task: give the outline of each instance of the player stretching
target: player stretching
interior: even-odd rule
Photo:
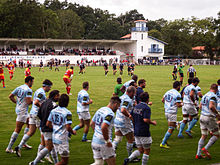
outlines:
[[[120,61],[119,67],[120,71],[120,75],[122,75],[123,74],[124,64],[121,62]]]
[[[176,80],[177,78],[177,63],[175,63],[174,66],[172,74],[173,78],[173,80]]]
[[[113,96],[110,100],[109,104],[105,107],[100,108],[95,114],[92,119],[91,124],[91,126],[94,131],[94,133],[91,146],[92,146],[93,153],[93,157],[95,161],[92,165],[104,165],[104,160],[109,165],[115,165],[116,163],[115,157],[115,153],[114,149],[112,145],[112,129],[114,121],[114,114],[117,110],[120,105],[121,101],[118,96]]]
[[[63,77],[63,79],[66,85],[66,90],[68,95],[72,95],[72,93],[70,93],[71,87],[71,82],[72,80],[74,67],[72,66],[71,65],[70,69],[68,69],[65,73]]]
[[[61,161],[56,164],[58,165],[64,165],[68,164],[69,154],[69,149],[68,132],[72,134],[76,134],[76,132],[71,128],[72,120],[72,114],[66,107],[68,106],[69,102],[69,96],[65,94],[62,94],[59,99],[59,106],[51,111],[50,116],[49,114],[48,120],[46,124],[49,128],[53,128],[53,135],[52,133],[53,144],[56,152],[58,152],[61,157]]]
[[[18,157],[21,157],[21,149],[24,144],[28,141],[31,136],[33,136],[36,131],[37,127],[38,129],[40,125],[40,121],[38,117],[37,118],[38,111],[41,105],[46,99],[46,92],[49,92],[51,88],[52,84],[52,82],[50,80],[46,79],[43,83],[41,88],[40,88],[37,90],[36,91],[33,98],[33,102],[32,107],[30,112],[29,123],[29,128],[28,132],[24,135],[19,145],[16,147],[15,148],[16,153]]]
[[[130,156],[132,152],[134,139],[134,135],[133,131],[134,131],[132,122],[133,120],[133,118],[131,114],[130,113],[134,105],[133,103],[133,99],[136,93],[136,88],[132,86],[129,86],[125,94],[120,97],[121,101],[121,103],[120,107],[117,111],[116,113],[116,117],[114,121],[115,133],[115,138],[113,142],[113,146],[115,150],[116,149],[118,145],[122,140],[123,136],[125,136],[127,140],[127,147],[126,145],[128,156]]]
[[[26,69],[25,70],[25,78],[29,76],[31,76],[30,68],[31,70],[31,65],[28,65]]]
[[[88,82],[84,82],[82,85],[83,89],[78,93],[77,104],[77,112],[79,117],[80,123],[79,125],[75,126],[73,130],[78,131],[76,130],[80,130],[79,129],[84,127],[84,131],[82,139],[82,142],[92,142],[88,140],[87,141],[87,136],[89,129],[90,119],[91,117],[89,111],[89,105],[93,103],[92,99],[89,98],[89,96],[88,92],[87,92],[89,88],[89,84]]]
[[[166,92],[162,99],[163,104],[164,102],[165,115],[168,122],[168,130],[165,135],[163,139],[161,144],[160,145],[161,148],[171,148],[167,145],[167,141],[172,134],[175,128],[176,128],[177,116],[177,111],[182,105],[181,100],[181,96],[179,92],[177,91],[180,91],[180,87],[181,85],[179,81],[175,81],[173,84],[173,89],[170,90]]]
[[[130,85],[132,82],[134,86],[137,86],[137,83],[136,85],[138,78],[138,76],[137,75],[133,75],[132,78],[132,80],[130,80],[123,84],[122,88],[121,86],[121,90],[124,94],[125,93],[127,89]]]
[[[12,80],[15,69],[14,64],[13,65],[11,61],[8,66],[9,76],[10,74],[10,80]]]
[[[108,72],[108,64],[105,60],[104,65],[105,76],[107,76]]]
[[[198,78],[194,78],[192,81],[192,84],[188,85],[184,90],[183,97],[183,108],[182,106],[183,121],[181,122],[178,136],[179,138],[183,138],[183,137],[182,133],[188,121],[188,117],[190,122],[188,129],[184,132],[190,137],[192,137],[191,130],[194,126],[198,120],[198,112],[196,108],[196,100],[197,92],[196,87],[199,83],[200,82]]]
[[[46,145],[44,146],[40,144],[40,148],[41,148],[37,155],[37,156],[34,161],[29,163],[31,165],[35,165],[41,160],[50,152],[53,159],[53,163],[50,159],[51,163],[57,164],[58,163],[58,159],[57,154],[53,146],[52,137],[52,135],[53,129],[50,128],[46,126],[46,123],[50,114],[50,113],[53,109],[57,107],[57,105],[56,103],[59,99],[60,95],[58,90],[54,90],[50,92],[49,97],[45,102],[43,102],[38,112],[38,116],[41,121],[40,123],[41,131],[41,143],[43,143]]]
[[[2,64],[0,64],[0,83],[2,80],[3,88],[5,88],[4,76],[4,72]]]
[[[184,74],[182,68],[183,70],[184,66],[181,62],[180,65],[178,69],[179,76],[181,85],[182,87],[183,81]]]
[[[7,153],[13,153],[12,147],[18,136],[23,126],[27,121],[28,117],[28,106],[32,104],[32,90],[31,88],[33,84],[34,80],[34,78],[30,76],[29,76],[25,78],[25,84],[18,87],[9,95],[10,100],[14,103],[16,103],[16,107],[15,110],[17,115],[16,122],[16,127],[10,139],[10,141],[6,150]],[[15,96],[17,97],[17,101],[16,102]]]
[[[112,65],[113,69],[113,75],[115,75],[117,71],[117,65],[115,61]]]
[[[217,124],[220,124],[220,115],[216,109],[217,99],[216,92],[218,91],[218,87],[216,84],[212,84],[209,92],[204,95],[201,101],[200,106],[201,112],[200,121],[201,137],[198,143],[198,147],[196,157],[194,158],[199,159],[203,158],[203,155],[202,157],[201,152],[203,152],[207,158],[211,159],[211,156],[208,150],[218,139],[219,137],[219,125]],[[210,131],[212,134],[212,135],[205,147],[203,147],[206,139],[209,134]],[[217,119],[219,121],[216,121],[216,117]]]

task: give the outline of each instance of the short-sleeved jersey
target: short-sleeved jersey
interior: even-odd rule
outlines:
[[[119,66],[120,70],[123,70],[124,66],[123,62],[122,64],[121,62]]]
[[[8,68],[9,72],[13,72],[14,70],[14,66],[15,65],[12,64],[8,65]]]
[[[134,70],[135,64],[133,62],[130,66],[132,70]]]
[[[40,67],[44,66],[43,65],[43,61],[40,62]]]
[[[146,103],[142,102],[140,103],[134,107],[134,108],[131,113],[132,116],[134,120],[134,135],[137,136],[145,137],[149,137],[151,136],[149,128],[150,128],[150,126],[147,122],[146,124],[143,119],[150,119],[151,117],[151,110],[150,108]]]
[[[109,108],[107,107],[103,107],[99,109],[95,114],[92,119],[92,120],[95,124],[95,129],[92,141],[92,143],[101,144],[105,144],[105,142],[102,132],[101,127],[103,123],[105,123],[109,125],[108,130],[109,135],[109,139],[112,141],[112,129],[114,121],[114,112]]]
[[[199,96],[198,93],[201,92],[201,89],[197,84],[196,88],[197,92],[196,96],[196,100],[199,100]]]
[[[115,86],[114,93],[118,95],[119,97],[123,95],[123,92],[120,90],[123,85],[124,84],[118,84]]]
[[[83,69],[83,64],[81,64],[83,63],[79,64],[80,69]]]
[[[26,68],[25,71],[25,77],[27,77],[31,75],[30,69],[28,68]]]
[[[127,63],[128,70],[129,72],[131,68],[129,63],[128,65]]]
[[[138,105],[140,102],[140,97],[141,93],[145,92],[144,91],[142,87],[141,89],[140,85],[137,89],[135,99]]]
[[[104,68],[107,69],[108,69],[108,65],[106,61],[104,64]]]
[[[217,109],[219,113],[220,111],[220,85],[218,85],[218,90],[216,94],[218,98],[217,105]]]
[[[183,70],[181,70],[185,67],[183,66],[181,67],[179,67],[178,70],[179,73],[183,73]]]
[[[125,86],[126,90],[125,90],[126,92],[127,88],[131,85],[129,84],[136,81],[132,80],[134,79],[130,80],[124,83],[123,86]]]
[[[116,113],[116,117],[114,121],[114,126],[120,128],[128,128],[132,127],[132,124],[130,118],[124,115],[121,111],[122,108],[124,108],[128,110],[130,112],[132,111],[133,105],[133,100],[126,94],[125,94],[120,97],[121,101],[120,107],[117,111]]]
[[[197,71],[192,67],[189,67],[188,70],[189,73],[193,73]]]
[[[177,65],[174,65],[173,71],[177,72]]]
[[[217,98],[216,94],[210,91],[209,92],[205,94],[202,98],[201,103],[202,105],[201,114],[205,116],[214,116],[215,118],[215,114],[209,109],[209,105],[211,101],[215,103],[216,106],[217,104]]]
[[[194,91],[194,99],[196,100],[197,91],[195,86],[192,84],[188,85],[184,90],[183,104],[184,103],[193,104],[193,103],[190,97],[190,93],[193,89]]]
[[[82,89],[78,94],[77,101],[77,113],[86,112],[90,111],[89,110],[89,105],[81,105],[84,103],[88,103],[90,99],[89,96],[88,92],[86,90]]]
[[[32,107],[30,113],[30,114],[35,115],[37,115],[39,108],[39,107],[34,104],[35,100],[39,100],[40,104],[44,103],[42,102],[46,100],[46,94],[43,88],[40,88],[36,90],[34,94]]]
[[[117,64],[113,63],[112,66],[114,71],[115,69],[116,71]]]
[[[28,112],[28,106],[30,106],[26,103],[25,98],[28,97],[32,97],[32,89],[28,87],[29,86],[25,84],[23,85],[22,85],[16,88],[16,89],[11,93],[17,97],[16,110],[15,108],[16,114],[22,114],[20,113],[27,114]]]
[[[164,103],[165,113],[176,114],[177,114],[177,110],[178,108],[176,104],[177,103],[181,103],[181,96],[179,92],[175,89],[172,89],[168,91],[164,94],[163,99],[164,97]]]
[[[52,135],[53,143],[58,144],[60,144],[68,142],[68,131],[66,129],[65,125],[70,124],[72,124],[72,114],[67,108],[58,106],[58,107],[52,110],[48,118],[48,121],[51,121],[53,126],[53,133]]]
[[[72,69],[68,69],[65,73],[63,77],[64,78],[68,78],[68,80],[71,76],[72,74],[73,76],[73,70]]]

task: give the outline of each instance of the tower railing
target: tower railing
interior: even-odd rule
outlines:
[[[130,31],[135,32],[144,32],[148,31],[148,27],[134,27],[130,29],[132,30]]]

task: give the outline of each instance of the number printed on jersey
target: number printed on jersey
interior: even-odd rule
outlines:
[[[62,125],[63,121],[64,121],[63,117],[59,114],[53,114],[52,119],[52,120],[55,125]]]
[[[103,119],[101,115],[99,113],[96,118],[96,124],[100,126],[101,126],[101,125],[103,121]]]
[[[173,97],[169,94],[165,96],[165,100],[168,102],[171,102],[173,99]]]

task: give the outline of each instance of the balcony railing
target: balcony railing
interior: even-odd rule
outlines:
[[[148,27],[134,27],[130,30],[133,32],[144,32],[148,31]]]
[[[162,51],[163,53],[162,48],[149,48],[148,51],[150,53],[162,53]]]

